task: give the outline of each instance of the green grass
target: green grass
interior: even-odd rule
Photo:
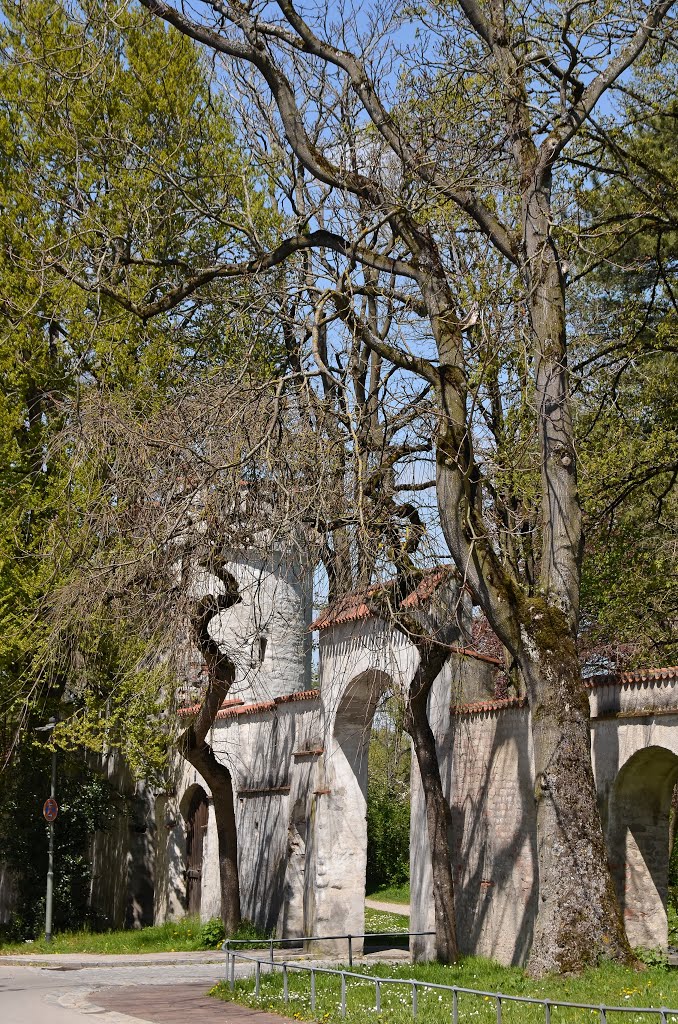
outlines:
[[[667,908],[668,924],[669,940],[669,944],[673,946],[678,946],[678,911],[676,908],[676,904],[675,899],[668,903]]]
[[[402,915],[375,910],[365,907],[365,932],[370,933],[407,932],[409,928],[409,917],[406,915]]]
[[[50,944],[45,943],[44,938],[28,943],[0,943],[0,955],[33,953],[46,954],[69,953],[118,954],[143,954],[157,952],[179,952],[205,950],[220,947],[224,931],[218,927],[219,922],[208,922],[202,925],[198,918],[185,918],[178,921],[136,930],[110,931],[101,933],[84,931],[55,934]],[[261,938],[260,934],[249,922],[244,922],[234,938]]]
[[[437,964],[403,965],[373,964],[352,968],[363,974],[409,978],[462,987],[574,1002],[623,1006],[648,1006],[677,1008],[675,1015],[668,1015],[669,1024],[678,1023],[678,973],[653,967],[639,972],[607,965],[577,977],[552,976],[538,981],[531,979],[520,968],[507,968],[480,958],[466,958],[453,968]],[[255,997],[253,980],[237,981],[233,995],[225,982],[212,989],[213,996],[282,1014],[303,1021],[318,1021],[322,1024],[340,1024],[340,978],[318,975],[316,981],[317,1000],[315,1014],[310,1009],[309,972],[289,971],[289,1004],[283,1001],[281,973],[262,974],[260,996]],[[381,1014],[375,1012],[375,985],[368,981],[347,981],[348,1020],[353,1024],[412,1024],[411,986],[383,985],[381,991]],[[420,989],[418,993],[418,1019],[426,1024],[450,1024],[452,993]],[[459,994],[459,1021],[471,1024],[496,1024],[496,1003],[488,998]],[[502,1007],[502,1024],[544,1024],[544,1006],[503,1002]],[[599,1011],[569,1009],[564,1007],[551,1010],[551,1024],[599,1024]],[[653,1024],[660,1018],[630,1013],[610,1013],[607,1024]]]
[[[367,893],[368,898],[385,902],[396,903],[409,904],[410,900],[410,886],[409,881],[398,885],[381,886]]]

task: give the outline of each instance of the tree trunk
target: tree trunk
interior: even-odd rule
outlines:
[[[196,603],[191,623],[194,640],[204,659],[208,675],[208,683],[204,697],[194,720],[182,734],[179,744],[180,752],[199,772],[211,790],[217,828],[222,922],[227,936],[233,935],[241,921],[240,895],[237,854],[238,850],[233,790],[230,770],[216,758],[206,738],[212,728],[221,705],[235,679],[235,665],[221,649],[209,630],[210,623],[221,613],[241,601],[235,579],[227,572],[223,559],[216,559],[207,569],[223,583],[224,593],[207,595]]]
[[[608,866],[591,762],[589,708],[573,643],[566,641],[554,651],[543,651],[521,662],[530,702],[534,751],[539,883],[538,913],[528,969],[533,976],[553,972],[578,972],[605,959],[629,962],[633,959]]]
[[[450,850],[451,819],[449,807],[443,791],[435,740],[427,715],[427,699],[433,682],[444,664],[445,658],[438,656],[433,659],[433,664],[427,664],[426,654],[420,651],[420,665],[410,687],[410,696],[404,719],[404,730],[411,736],[423,787],[432,870],[436,936],[436,957],[442,963],[455,963],[458,957],[454,887]]]
[[[579,619],[580,580],[583,540],[567,373],[564,285],[557,251],[551,235],[551,170],[537,167],[534,186],[525,197],[525,233],[527,261],[524,270],[535,354],[535,388],[541,456],[542,555],[540,569],[540,597],[520,601],[521,649],[516,652],[526,684],[531,715],[534,752],[539,876],[539,907],[529,966],[534,975],[553,970],[578,971],[604,958],[627,962],[633,960],[608,865],[591,763],[589,705],[581,677],[576,641]]]
[[[227,936],[234,935],[241,921],[240,894],[238,868],[238,849],[234,802],[231,775],[226,766],[219,762],[208,744],[204,742],[192,747],[185,742],[181,752],[205,780],[212,794],[217,830],[222,923]]]

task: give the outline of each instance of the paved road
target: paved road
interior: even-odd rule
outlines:
[[[225,959],[220,953],[162,953],[134,956],[77,954],[27,954],[20,957],[0,957],[0,1024],[86,1024],[87,1018],[94,1018],[101,1024],[141,1024],[139,1022],[189,1020],[196,1024],[209,1020],[225,1021],[229,1024],[275,1024],[280,1019],[254,1011],[236,1011],[232,1005],[207,1002],[204,995],[213,984],[225,976]],[[408,960],[408,952],[402,949],[372,951],[365,959]],[[276,959],[295,959],[302,954],[288,950],[276,952]],[[248,963],[236,965],[236,976],[243,976],[253,969]]]
[[[102,1024],[129,1024],[140,1019],[104,1009],[96,1004],[96,992],[101,989],[124,988],[154,986],[174,986],[200,982],[205,991],[224,976],[224,962],[155,962],[149,957],[141,963],[118,957],[116,966],[106,963],[84,967],[72,962],[64,964],[55,961],[47,967],[16,965],[0,961],[0,1021],[4,1024],[85,1024],[87,1017],[93,1017]],[[238,973],[244,972],[245,967],[238,967]]]

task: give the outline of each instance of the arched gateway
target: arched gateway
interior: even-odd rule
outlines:
[[[200,785],[192,785],[185,793],[181,803],[182,814],[185,820],[186,837],[185,850],[186,908],[188,915],[199,915],[201,908],[204,853],[209,814],[209,802],[205,791]]]
[[[319,684],[310,689],[308,653],[299,639],[298,689],[293,689],[292,663],[285,661],[286,688],[263,699],[261,666],[257,661],[258,685],[250,693],[246,678],[219,713],[213,734],[214,753],[231,769],[236,806],[243,915],[283,936],[361,934],[364,928],[367,745],[376,703],[384,691],[401,692],[409,683],[419,658],[414,646],[357,600],[315,622],[320,637]],[[494,681],[500,663],[487,653],[457,648],[434,684],[429,709],[452,819],[453,871],[456,885],[457,929],[463,951],[494,957],[506,963],[523,963],[529,950],[538,897],[533,770],[529,710],[519,698],[496,699]],[[666,895],[671,792],[678,779],[678,669],[638,671],[590,679],[592,759],[609,854],[632,944],[666,945]],[[411,836],[411,929],[424,932],[433,928],[431,871],[421,788],[413,758]],[[207,862],[203,866],[201,913],[206,916],[218,907],[218,873]],[[275,635],[270,629],[266,655],[271,689],[277,678]],[[197,780],[191,769],[183,769],[177,781],[177,799]],[[217,855],[213,815],[207,825],[207,860]],[[415,957],[431,956],[432,940],[414,940]]]

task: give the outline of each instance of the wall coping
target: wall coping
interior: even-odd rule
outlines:
[[[645,668],[614,673],[600,673],[583,680],[586,690],[594,690],[608,686],[619,687],[646,687],[654,683],[671,682],[678,684],[678,666],[665,668]],[[511,708],[522,708],[527,706],[526,697],[510,697],[459,704],[450,704],[450,710],[453,715],[468,715],[499,711]],[[678,714],[678,708],[649,708],[601,710],[591,718],[614,717],[644,717],[660,714]]]
[[[252,715],[272,711],[276,709],[278,705],[319,699],[320,689],[310,689],[312,690],[301,691],[276,697],[271,700],[248,704],[244,704],[242,700],[227,701],[223,703],[216,716],[217,719],[234,718],[244,715]],[[202,705],[197,704],[192,706],[179,708],[177,712],[179,716],[186,717],[196,714]]]

